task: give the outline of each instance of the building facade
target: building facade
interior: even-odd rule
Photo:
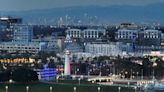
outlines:
[[[16,52],[18,51],[18,52],[22,53],[27,52],[34,53],[38,53],[39,51],[43,51],[47,48],[47,44],[43,42],[32,42],[33,35],[33,31],[31,26],[25,25],[15,25],[14,28],[14,34],[13,34],[14,36],[12,41],[10,42],[1,42],[0,47],[0,51]]]
[[[46,44],[44,43],[45,44],[41,43],[32,43],[34,42],[26,43],[20,43],[8,42],[4,42],[0,44],[0,51],[17,52],[15,51],[17,51],[21,53],[29,52],[32,53],[38,53],[40,51],[44,51],[46,48]]]
[[[138,44],[137,42],[135,48],[136,52],[141,53],[151,53],[153,51],[159,51],[163,52],[164,50],[164,46],[161,45],[161,31],[152,29],[150,30],[145,30],[139,33]]]
[[[161,35],[161,31],[157,30],[143,30],[145,31],[141,31],[138,36],[139,36],[138,41],[138,45],[145,46],[154,46],[152,45],[156,46],[159,46],[160,45]]]
[[[31,26],[25,25],[17,25],[15,26],[14,27],[14,33],[13,42],[23,42],[28,43],[26,42],[31,42],[31,41],[33,37],[33,28]]]
[[[97,39],[101,37],[101,36],[106,34],[106,30],[104,29],[83,29],[85,30],[77,29],[67,29],[66,31],[67,35],[68,35],[73,38],[79,38],[92,39]]]
[[[73,38],[78,38],[82,37],[82,30],[80,29],[67,29],[66,31],[67,35],[68,35]]]
[[[119,29],[116,33],[115,37],[116,39],[117,40],[121,42],[130,43],[136,42],[135,41],[138,37],[139,30],[133,30],[123,29]]]
[[[112,56],[116,56],[120,54],[121,54],[122,51],[120,50],[119,46],[115,43],[86,43],[85,46],[85,51],[86,53],[90,53],[95,55],[99,55]]]

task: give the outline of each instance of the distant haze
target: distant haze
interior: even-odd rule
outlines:
[[[70,23],[78,24],[76,23],[90,24],[113,23],[130,22],[147,23],[160,23],[164,24],[164,10],[164,3],[155,3],[157,4],[153,4],[142,6],[123,5],[115,5],[103,7],[99,6],[86,6],[84,7],[80,6],[76,7],[58,8],[45,9],[35,10],[21,11],[7,12],[3,12],[3,15],[17,17],[21,17],[25,23],[36,24],[54,24],[58,23],[59,20],[62,16],[63,23],[66,23],[66,15],[67,17],[67,21],[70,25]]]
[[[158,3],[164,3],[164,0],[0,0],[0,11],[20,11],[25,10],[42,9],[46,9],[59,7],[82,6],[91,6],[89,5],[103,6],[120,5],[144,5]]]

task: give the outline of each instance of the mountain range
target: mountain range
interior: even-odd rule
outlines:
[[[104,23],[113,23],[130,22],[149,23],[160,23],[164,24],[164,3],[155,3],[157,4],[153,4],[142,6],[138,6],[122,5],[104,6],[84,6],[86,7],[79,6],[69,7],[57,8],[47,9],[37,10],[19,11],[1,11],[1,14],[9,16],[22,17],[25,23],[43,23],[52,24],[58,21],[60,17],[62,17],[64,22],[65,20],[65,16],[67,16],[70,22],[79,22],[79,20],[87,22]]]

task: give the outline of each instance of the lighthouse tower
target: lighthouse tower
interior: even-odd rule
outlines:
[[[71,60],[70,56],[70,52],[67,50],[66,49],[65,56],[65,60],[64,71],[64,75],[70,75],[70,60]]]

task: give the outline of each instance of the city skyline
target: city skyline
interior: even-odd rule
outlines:
[[[13,0],[15,1],[9,0],[5,0],[5,1],[0,0],[1,1],[0,6],[0,11],[22,11],[26,10],[41,9],[45,9],[61,7],[65,7],[80,6],[91,6],[89,5],[103,6],[120,5],[145,5],[157,3],[164,3],[164,1],[162,0],[143,0],[145,1],[141,0],[124,0],[124,2],[121,1],[123,0],[89,0],[91,1],[87,0],[68,0],[70,1],[66,0]]]

